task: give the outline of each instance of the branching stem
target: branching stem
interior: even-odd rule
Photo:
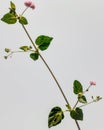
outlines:
[[[57,85],[65,101],[67,105],[71,107],[68,100],[67,99],[59,83],[54,74],[47,63],[43,57],[40,53],[39,51],[38,53],[39,55],[42,61],[43,61],[50,73]],[[22,23],[22,26],[24,30],[31,42],[35,50],[37,50],[37,48],[32,39],[24,25]],[[78,128],[78,130],[81,130],[79,125],[76,119],[75,122]]]

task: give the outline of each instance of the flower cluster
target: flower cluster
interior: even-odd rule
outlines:
[[[35,6],[33,2],[31,1],[27,1],[23,4],[27,7],[31,7],[29,8],[35,9]]]

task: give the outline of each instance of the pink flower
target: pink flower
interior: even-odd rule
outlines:
[[[29,8],[35,9],[35,6],[33,2],[31,1],[27,1],[23,4],[27,7],[31,7]]]
[[[32,3],[31,1],[27,1],[24,3],[26,7],[30,7]]]
[[[96,85],[96,82],[92,81],[90,81],[90,85]]]
[[[35,5],[32,3],[30,7],[30,8],[35,9]]]

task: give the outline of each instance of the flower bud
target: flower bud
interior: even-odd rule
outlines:
[[[96,85],[96,82],[92,81],[90,81],[90,85]]]
[[[31,7],[29,8],[35,9],[35,6],[33,2],[31,1],[27,1],[23,4],[27,7]]]

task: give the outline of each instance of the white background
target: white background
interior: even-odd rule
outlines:
[[[97,85],[91,88],[89,92],[85,94],[90,102],[92,95],[104,97],[104,32],[104,0],[33,0],[36,6],[35,10],[30,9],[24,14],[27,18],[29,23],[27,26],[30,34],[34,41],[37,36],[42,34],[54,37],[53,41],[48,50],[41,52],[56,76],[65,93],[66,94],[71,105],[75,105],[76,97],[73,93],[73,81],[76,79],[80,81],[86,90],[90,80],[96,81]],[[60,106],[64,110],[66,109],[65,104],[66,104],[56,84],[49,73],[47,69],[41,60],[35,62],[29,58],[29,53],[21,53],[15,54],[10,58],[6,61],[3,57],[5,54],[4,49],[5,47],[10,48],[13,50],[18,50],[19,47],[23,45],[31,45],[31,44],[26,35],[20,24],[10,25],[5,24],[1,20],[0,25],[0,130],[49,130],[47,123],[49,111],[55,106]],[[103,100],[97,103],[94,103],[83,108],[84,114],[84,121],[79,121],[80,126],[82,130],[104,130],[103,119],[104,115],[104,104]],[[70,130],[77,130],[77,128],[74,121],[70,118],[69,113],[65,113],[65,118],[62,123],[50,129],[57,130],[61,130],[65,129]],[[8,11],[9,5],[9,0],[3,0],[0,4],[0,19]],[[25,8],[24,4],[24,0],[15,0],[13,1],[17,6],[17,12],[20,14]]]

